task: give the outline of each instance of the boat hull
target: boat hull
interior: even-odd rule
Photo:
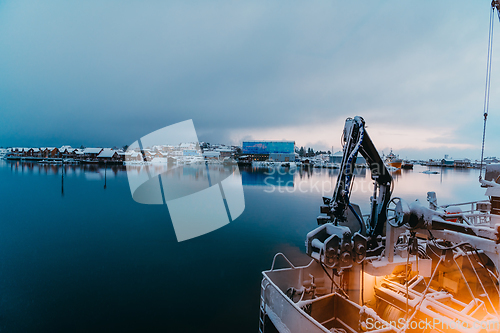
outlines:
[[[388,165],[393,167],[396,168],[400,169],[402,165],[402,161],[392,161],[388,163]]]
[[[362,307],[339,294],[334,292],[328,276],[316,261],[311,261],[309,265],[287,269],[272,270],[263,272],[263,278],[261,286],[261,332],[302,333],[363,332],[364,328],[359,325],[364,322],[376,322],[388,328],[383,332],[397,332],[396,328],[391,328],[390,324],[381,318],[373,311],[367,311],[366,307]],[[317,291],[324,294],[314,299],[303,301],[304,300],[295,301],[286,294],[290,286],[297,289],[302,286],[311,284],[311,276],[315,276],[314,283],[318,285]]]

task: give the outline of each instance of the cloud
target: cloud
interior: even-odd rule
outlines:
[[[404,149],[455,149],[470,153],[481,136],[481,125],[489,5],[467,2],[413,3],[410,10],[405,2],[391,1],[363,5],[332,1],[301,2],[297,1],[253,2],[201,1],[170,2],[150,1],[126,3],[117,1],[47,2],[22,1],[0,3],[0,108],[3,120],[0,126],[0,145],[57,145],[65,143],[76,145],[122,145],[153,130],[187,119],[193,119],[201,141],[220,142],[250,136],[256,139],[274,137],[327,146],[320,149],[337,146],[345,117],[359,115],[366,119],[368,126],[384,133],[372,133],[382,141],[377,146]],[[492,75],[492,98],[500,93],[500,75]],[[495,44],[493,66],[499,62],[500,51]],[[498,112],[499,104],[492,100],[492,113]],[[398,137],[396,144],[390,142],[393,137]]]

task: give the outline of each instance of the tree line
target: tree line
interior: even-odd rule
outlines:
[[[331,151],[326,151],[328,152],[317,150],[319,151],[314,151],[314,149],[309,147],[306,147],[306,150],[305,148],[301,146],[296,152],[302,157],[313,157],[322,154],[331,154]]]

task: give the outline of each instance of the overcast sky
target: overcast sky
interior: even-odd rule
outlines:
[[[294,140],[298,146],[311,146],[317,149],[340,150],[340,135],[346,117],[358,115],[365,117],[369,133],[379,150],[388,153],[391,148],[403,157],[415,158],[460,157],[479,158],[490,5],[489,0],[439,1],[258,1],[17,1],[0,1],[0,146],[124,146],[157,129],[192,118],[200,141],[238,144],[244,139]],[[500,139],[500,31],[495,32],[491,102],[485,155],[500,155],[497,145]]]

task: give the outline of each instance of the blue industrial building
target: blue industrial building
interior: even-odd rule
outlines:
[[[244,141],[242,145],[242,154],[251,157],[252,160],[257,161],[262,161],[269,160],[281,162],[290,162],[295,160],[295,141]]]

